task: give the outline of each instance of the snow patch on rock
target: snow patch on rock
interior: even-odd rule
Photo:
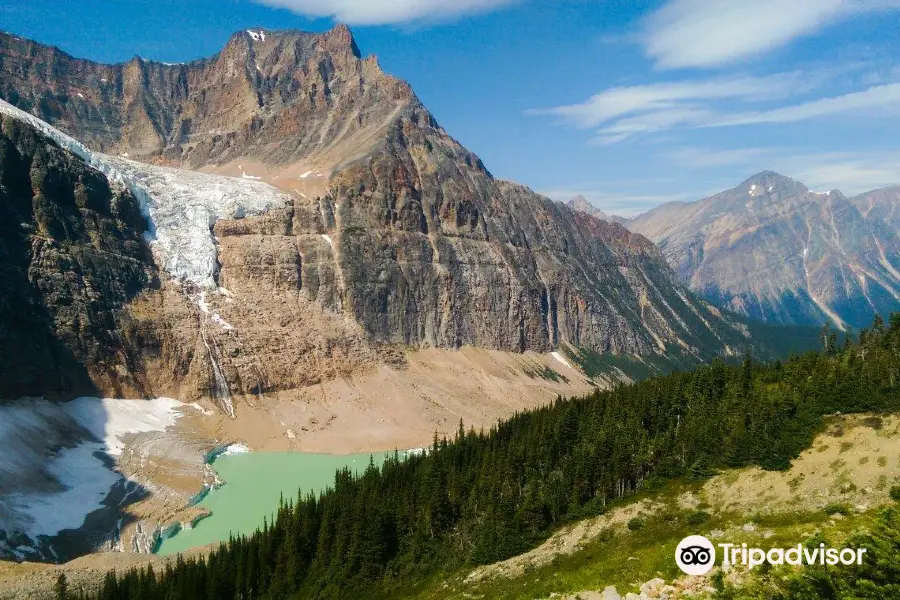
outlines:
[[[207,416],[211,416],[215,414],[214,412],[206,409],[198,403],[194,402],[195,403],[190,403],[184,406],[189,406],[195,409],[203,414]]]
[[[10,538],[17,533],[26,535],[36,543],[41,535],[51,537],[64,530],[80,528],[91,512],[102,508],[112,488],[125,480],[114,468],[112,459],[123,454],[128,436],[147,432],[164,431],[175,423],[180,414],[181,403],[173,399],[133,400],[83,397],[66,403],[52,403],[42,399],[27,398],[0,406],[0,444],[5,450],[0,456],[0,527]],[[28,551],[20,545],[17,552]]]
[[[572,369],[573,367],[571,365],[560,352],[556,351],[551,352],[551,356],[556,360],[568,368]]]
[[[235,328],[224,320],[218,313],[214,313],[211,318],[214,322],[221,326],[225,331],[231,331]]]
[[[235,443],[228,446],[219,454],[220,456],[225,455],[231,455],[251,453],[251,449],[247,445],[240,443]]]

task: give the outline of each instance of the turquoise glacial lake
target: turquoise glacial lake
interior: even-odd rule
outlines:
[[[197,522],[192,529],[184,529],[162,542],[157,550],[157,554],[168,555],[216,542],[227,541],[231,534],[238,535],[250,534],[263,525],[264,518],[270,522],[278,507],[280,496],[286,500],[296,498],[299,490],[304,495],[310,492],[318,493],[334,485],[335,473],[346,466],[355,472],[363,472],[373,457],[376,466],[380,466],[392,452],[358,454],[343,456],[290,452],[264,453],[223,454],[214,460],[213,467],[225,484],[210,492],[198,505],[209,510],[211,515]]]

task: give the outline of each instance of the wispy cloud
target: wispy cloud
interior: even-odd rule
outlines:
[[[581,128],[592,128],[616,118],[640,113],[649,114],[664,110],[685,111],[696,101],[736,99],[755,101],[781,99],[807,91],[816,84],[809,77],[796,73],[782,73],[761,77],[737,77],[661,83],[624,87],[613,87],[593,96],[582,103],[546,109],[537,109],[526,112],[532,115],[551,115],[559,117]]]
[[[285,8],[302,15],[319,18],[323,17],[353,25],[370,25],[399,24],[419,22],[438,22],[454,19],[467,15],[487,12],[519,2],[520,0],[336,0],[254,0],[260,3],[279,8]]]
[[[647,18],[642,40],[647,55],[653,59],[657,68],[663,69],[720,67],[753,57],[782,46],[799,37],[811,34],[854,15],[873,11],[899,9],[900,2],[895,0],[731,0],[672,0]]]
[[[796,156],[787,161],[786,171],[793,177],[814,189],[823,190],[839,189],[845,194],[850,196],[881,187],[900,184],[900,153],[841,153],[818,155]]]
[[[636,135],[653,133],[679,128],[711,128],[770,123],[786,123],[850,113],[884,114],[890,111],[900,111],[900,83],[876,85],[860,91],[762,110],[747,110],[755,103],[780,99],[795,94],[803,94],[819,83],[815,77],[804,78],[794,74],[778,74],[765,77],[749,77],[734,79],[717,79],[612,88],[594,96],[583,103],[527,112],[533,115],[553,115],[576,127],[598,129],[592,143],[606,145],[618,143]],[[744,110],[726,111],[721,101],[728,101],[729,106],[745,107]]]
[[[765,111],[742,113],[718,117],[709,121],[705,126],[728,126],[767,123],[787,123],[867,109],[874,109],[886,107],[895,107],[900,100],[900,83],[895,83],[871,87],[865,90],[790,106]]]

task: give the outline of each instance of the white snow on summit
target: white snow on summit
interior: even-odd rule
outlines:
[[[86,146],[36,117],[0,100],[0,112],[28,123],[103,173],[111,180],[128,187],[138,200],[143,214],[151,224],[145,236],[150,244],[158,264],[175,279],[191,282],[205,288],[214,288],[218,266],[216,242],[210,230],[218,219],[258,215],[272,208],[284,206],[291,198],[271,186],[256,179],[227,177],[146,164],[90,151]]]

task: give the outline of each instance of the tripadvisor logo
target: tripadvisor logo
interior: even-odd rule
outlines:
[[[847,565],[861,565],[867,548],[827,548],[823,542],[816,547],[807,547],[802,544],[789,548],[772,548],[768,550],[750,547],[746,544],[721,543],[717,545],[722,551],[722,566],[727,566],[740,564],[752,569],[765,563],[772,565]],[[675,553],[676,563],[683,572],[689,575],[703,575],[709,572],[716,562],[716,547],[705,536],[693,535],[685,538],[678,544]]]
[[[705,537],[698,535],[693,535],[685,538],[678,544],[675,554],[676,563],[683,572],[689,575],[703,575],[709,572],[714,565],[716,553],[714,545]]]

